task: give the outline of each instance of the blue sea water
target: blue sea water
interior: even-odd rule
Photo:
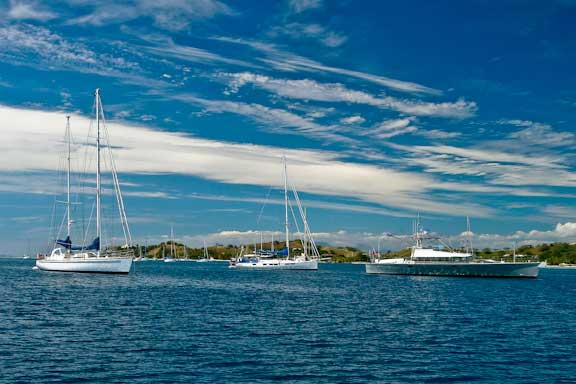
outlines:
[[[0,260],[0,383],[264,383],[281,381],[295,383],[332,383],[397,382],[572,383],[576,382],[576,270],[542,270],[540,278],[533,280],[387,276],[367,276],[362,265],[321,265],[318,272],[229,270],[225,263],[174,263],[144,262],[137,264],[135,273],[123,276],[49,273],[31,270],[34,260]]]

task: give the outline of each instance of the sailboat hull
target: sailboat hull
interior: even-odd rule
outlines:
[[[39,269],[44,271],[59,272],[92,273],[117,274],[128,274],[131,269],[133,261],[131,257],[125,258],[103,258],[97,258],[54,260],[44,259],[36,261],[36,265]]]
[[[255,261],[247,261],[237,262],[229,266],[233,268],[248,269],[292,270],[318,270],[318,264],[317,260],[312,260],[300,261],[280,259],[262,259]]]
[[[366,264],[366,273],[371,274],[410,275],[442,276],[483,277],[505,277],[528,278],[537,278],[539,271],[539,263],[411,263],[408,262],[404,263],[374,263]]]

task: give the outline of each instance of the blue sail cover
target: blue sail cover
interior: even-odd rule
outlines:
[[[284,248],[276,252],[277,255],[282,256],[288,256],[288,248]]]
[[[79,251],[84,250],[98,250],[99,248],[100,242],[98,237],[94,239],[92,243],[90,245],[86,246],[72,246],[72,244],[71,240],[69,236],[64,240],[56,240],[56,244],[63,246],[68,249],[73,250]]]
[[[66,236],[68,237],[64,240],[56,240],[56,244],[63,246],[68,249],[70,249],[72,245],[71,240],[69,236]]]

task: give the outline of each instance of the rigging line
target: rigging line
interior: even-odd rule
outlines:
[[[105,118],[102,103],[100,103],[101,112],[103,125],[107,143],[107,147],[110,160],[110,165],[112,172],[113,179],[118,205],[119,212],[121,217],[122,226],[125,238],[126,246],[132,246],[132,239],[122,195],[118,176],[114,156],[111,148],[110,137]]]
[[[305,241],[303,236],[303,232],[300,231],[300,228],[298,222],[294,213],[293,206],[291,200],[288,200],[288,204],[291,212],[292,213],[292,217],[294,221],[296,228],[298,234],[301,242],[304,249],[305,255],[306,253],[306,246]]]
[[[89,229],[92,222],[93,215],[95,207],[95,200],[92,205],[92,206],[88,222],[87,226],[87,230],[85,231],[83,241],[83,245],[86,244],[87,240],[88,230]],[[101,242],[101,239],[100,240]]]
[[[294,185],[295,184],[291,184],[292,191],[294,195],[296,201],[304,224],[304,228],[307,238],[311,244],[312,250],[315,256],[319,257],[319,252],[316,245],[311,233],[308,223],[306,212],[304,211],[302,202],[296,189]]]
[[[319,251],[313,236],[312,237],[312,232],[310,229],[310,225],[308,222],[308,215],[307,215],[299,195],[298,192],[294,186],[292,186],[293,191],[299,206],[301,210],[300,212],[304,221],[304,225],[306,228],[306,232],[310,241],[311,246],[312,244],[312,249],[316,257],[320,258],[320,251]]]
[[[56,203],[56,194],[54,197],[53,207],[50,220],[50,228],[48,236],[48,247],[52,247],[53,237],[53,231],[55,231],[55,227]]]
[[[266,207],[270,194],[273,188],[274,187],[270,187],[266,195],[266,197],[265,201],[260,210],[257,220],[257,225],[259,224],[265,207]]]

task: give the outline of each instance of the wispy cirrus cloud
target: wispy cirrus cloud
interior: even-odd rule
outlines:
[[[269,35],[273,37],[280,35],[299,40],[303,39],[306,40],[314,40],[319,42],[326,47],[335,48],[341,46],[348,40],[346,36],[327,29],[327,28],[315,23],[309,24],[297,22],[294,22],[275,27],[270,31]]]
[[[423,167],[425,172],[456,176],[459,175],[475,177],[490,185],[500,185],[513,187],[530,186],[545,188],[554,187],[576,187],[576,174],[570,168],[562,154],[532,154],[531,156],[502,149],[475,147],[458,147],[443,145],[417,146],[407,146],[388,143],[387,145],[412,155],[403,158],[403,162]],[[559,197],[567,196],[561,191],[553,193],[549,192],[545,195]],[[512,195],[520,192],[510,187],[509,193]],[[526,195],[526,191],[521,192]]]
[[[182,95],[170,95],[171,99],[202,106],[206,112],[221,113],[232,113],[248,117],[264,125],[269,131],[287,134],[298,134],[330,142],[341,142],[351,144],[357,143],[357,141],[338,133],[339,127],[332,125],[325,125],[319,124],[308,118],[304,117],[283,109],[272,108],[256,103],[250,103],[222,100],[213,100],[205,99],[190,95]]]
[[[324,65],[316,61],[280,49],[274,44],[258,41],[226,37],[213,37],[214,40],[225,42],[232,44],[247,46],[266,56],[258,60],[268,64],[277,70],[299,72],[297,71],[316,72],[324,72],[359,79],[377,84],[397,91],[410,93],[440,95],[441,91],[415,83],[372,74],[358,71]]]
[[[35,1],[14,0],[10,0],[9,8],[4,12],[7,17],[12,20],[23,20],[46,21],[54,19],[58,17],[58,15],[46,8],[41,4]]]
[[[81,9],[87,9],[88,13],[72,19],[67,23],[79,25],[102,26],[102,25],[123,23],[142,18],[151,19],[156,27],[172,31],[181,31],[189,27],[192,22],[203,19],[209,19],[219,15],[231,16],[238,13],[224,3],[216,0],[174,0],[166,1],[144,0],[133,0],[122,2],[105,0],[103,1],[83,1],[79,3],[73,1],[69,2]]]
[[[532,121],[514,119],[516,120],[499,120],[499,124],[521,127],[523,129],[510,133],[508,136],[509,138],[516,139],[530,145],[537,145],[553,147],[573,146],[576,142],[576,135],[571,132],[559,132],[554,130],[551,125]]]
[[[157,88],[170,87],[169,83],[149,77],[141,66],[139,61],[119,55],[113,55],[95,50],[81,42],[68,39],[44,27],[21,23],[16,25],[0,25],[0,61],[14,65],[18,65],[30,67],[37,69],[63,70],[87,74],[94,74],[102,76],[121,79],[124,83],[136,84],[144,86]],[[34,56],[34,60],[29,59]]]
[[[415,132],[419,129],[413,126],[412,127],[413,118],[406,118],[402,119],[396,119],[385,121],[381,123],[369,130],[365,132],[365,135],[374,137],[382,139],[387,139],[396,136]]]
[[[289,0],[289,7],[292,13],[301,13],[309,10],[318,9],[323,6],[323,0]]]
[[[226,64],[236,66],[251,68],[260,68],[257,64],[251,63],[246,61],[223,56],[207,50],[192,46],[179,44],[175,43],[173,39],[167,36],[159,35],[147,35],[139,37],[146,41],[150,45],[140,46],[141,49],[162,58],[168,58],[180,60],[186,62],[209,64]]]
[[[346,197],[403,211],[419,210],[429,212],[485,217],[497,213],[494,209],[476,203],[472,204],[453,198],[445,201],[432,197],[431,190],[441,183],[426,175],[399,171],[368,164],[342,161],[337,153],[315,150],[298,150],[259,145],[237,144],[201,139],[178,133],[163,132],[140,126],[108,123],[108,128],[114,137],[121,138],[121,146],[114,151],[120,173],[155,174],[171,173],[195,176],[222,183],[241,184],[282,188],[280,157],[286,154],[290,165],[289,175],[299,175],[293,181],[299,191],[322,196]],[[0,107],[0,113],[6,123],[3,129],[3,139],[0,143],[0,150],[5,159],[0,165],[1,172],[51,171],[59,169],[58,160],[53,151],[54,144],[60,140],[65,119],[63,114],[58,113]],[[88,121],[81,116],[73,116],[74,127],[88,127]],[[148,161],[152,157],[163,161]],[[86,138],[86,131],[78,135]],[[245,172],[256,168],[259,172]],[[459,206],[459,211],[455,212],[454,205]]]
[[[350,90],[340,83],[321,83],[310,79],[294,80],[274,78],[264,75],[247,72],[241,73],[222,73],[217,76],[228,79],[229,92],[236,93],[246,84],[250,84],[281,96],[294,99],[311,100],[325,102],[341,102],[368,105],[384,109],[389,109],[412,115],[452,118],[467,118],[473,116],[477,109],[476,103],[463,100],[459,100],[455,102],[442,102],[438,103],[401,99],[390,96],[378,97],[363,91]]]

